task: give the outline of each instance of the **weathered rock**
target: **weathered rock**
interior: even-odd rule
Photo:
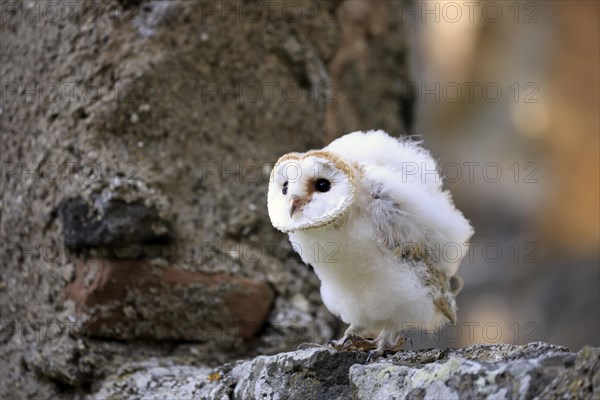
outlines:
[[[46,377],[54,381],[59,382],[68,386],[79,387],[87,383],[92,379],[93,371],[93,366],[89,361],[85,354],[85,348],[82,341],[72,340],[59,340],[54,341],[54,346],[37,346],[36,343],[32,343],[34,348],[24,356],[24,361],[29,368]]]
[[[571,368],[557,376],[544,390],[539,397],[543,399],[546,398],[592,398],[596,399],[600,398],[600,364],[598,361],[600,353],[598,348],[584,347],[577,355]]]
[[[145,362],[126,364],[119,369],[115,375],[111,376],[100,390],[91,398],[100,400],[111,399],[143,398],[148,400],[179,399],[230,399],[236,382],[229,376],[225,376],[224,371],[229,372],[230,368],[214,370],[207,367],[179,364],[170,359],[161,360],[153,358]]]
[[[88,315],[85,332],[91,336],[125,339],[144,338],[207,341],[231,341],[252,337],[263,325],[274,301],[274,292],[266,282],[224,274],[209,274],[153,265],[147,261],[99,259],[76,262],[76,279],[66,288],[68,297],[74,301],[78,310]]]
[[[434,351],[428,355],[437,361],[416,359],[399,354],[389,360],[369,365],[355,365],[350,370],[350,380],[357,397],[362,399],[421,398],[438,398],[449,399],[494,397],[499,398],[532,398],[540,394],[550,382],[571,366],[575,356],[564,348],[537,343],[533,343],[521,348],[507,345],[493,346],[478,346],[456,351]]]
[[[316,399],[342,399],[349,398],[351,393],[348,384],[348,371],[351,366],[357,363],[364,363],[367,357],[367,353],[349,352],[337,352],[327,349],[312,349],[271,356],[260,356],[249,362],[243,363],[237,366],[231,371],[231,375],[236,381],[233,397],[242,399],[259,398]]]
[[[161,399],[166,397],[181,399],[372,399],[457,399],[462,398],[485,399],[576,398],[591,399],[600,397],[600,387],[598,371],[600,360],[600,348],[584,348],[576,355],[565,348],[537,342],[522,346],[512,345],[476,345],[464,349],[428,350],[403,352],[368,363],[364,352],[340,352],[330,349],[315,348],[269,356],[260,356],[252,360],[213,369],[183,364],[171,359],[162,361],[154,359],[139,363],[126,364],[115,374],[108,378],[92,398],[99,399]]]

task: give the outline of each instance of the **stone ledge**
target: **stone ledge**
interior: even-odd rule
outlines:
[[[152,399],[176,398],[181,399],[350,399],[413,399],[438,398],[457,399],[462,398],[489,399],[570,398],[591,399],[600,397],[600,348],[586,347],[576,354],[561,346],[537,342],[521,346],[513,345],[475,345],[463,349],[429,350],[402,352],[366,364],[366,353],[356,352],[340,352],[330,349],[316,348],[267,356],[261,356],[249,361],[240,361],[214,369],[201,366],[183,365],[175,360],[151,359],[143,362],[126,364],[104,382],[92,399],[125,399],[129,398]]]

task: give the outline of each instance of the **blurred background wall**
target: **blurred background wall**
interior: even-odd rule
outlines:
[[[407,3],[404,9],[411,31],[412,77],[414,84],[406,87],[415,93],[417,111],[413,133],[421,135],[437,157],[458,205],[471,219],[476,229],[472,250],[459,272],[467,282],[459,301],[462,336],[454,328],[433,339],[463,344],[498,338],[503,342],[539,339],[578,348],[587,343],[600,343],[599,192],[599,85],[599,3],[586,1],[562,2],[476,2],[472,4],[432,1]]]

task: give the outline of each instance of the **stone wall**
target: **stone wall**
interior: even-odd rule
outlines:
[[[320,147],[335,137],[356,129],[381,128],[401,136],[410,124],[411,102],[400,94],[401,83],[407,80],[405,32],[399,13],[400,2],[335,1],[315,2],[302,0],[269,2],[115,0],[111,1],[3,2],[0,45],[2,92],[0,113],[2,178],[1,223],[2,251],[0,351],[3,398],[71,398],[96,390],[101,381],[123,364],[155,357],[188,356],[208,366],[246,356],[289,350],[306,341],[323,342],[335,334],[340,325],[321,304],[316,278],[292,251],[285,236],[275,231],[267,220],[265,199],[270,165],[283,153]]]

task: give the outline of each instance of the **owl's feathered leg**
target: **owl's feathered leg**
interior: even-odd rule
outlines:
[[[353,350],[368,351],[376,348],[376,342],[363,337],[359,333],[363,331],[363,329],[355,326],[350,326],[345,332],[342,338],[336,341],[334,340],[329,341],[328,344],[333,348],[339,351],[349,351]]]
[[[375,340],[377,347],[369,352],[369,357],[368,355],[367,362],[368,362],[377,358],[381,356],[387,352],[395,353],[401,350],[401,348],[408,340],[411,344],[412,349],[412,340],[408,337],[397,331],[386,328],[381,331],[379,336]]]
[[[356,349],[366,351],[376,347],[375,342],[364,338],[358,334],[362,329],[352,325],[347,328],[340,340],[329,340],[326,345],[324,345],[317,343],[312,343],[308,342],[299,344],[296,350],[303,350],[311,347],[326,348],[332,348],[339,351],[356,350]]]
[[[377,345],[375,349],[369,351],[369,354],[367,358],[366,362],[369,362],[378,358],[383,355],[388,345],[388,338],[389,334],[387,329],[383,329],[379,335],[375,340],[376,344]]]
[[[359,330],[356,326],[350,325],[345,331],[343,337],[340,339],[336,341],[337,340],[332,340],[328,341],[328,344],[334,348],[341,347],[347,342],[353,338],[354,337],[358,337],[358,334]]]

